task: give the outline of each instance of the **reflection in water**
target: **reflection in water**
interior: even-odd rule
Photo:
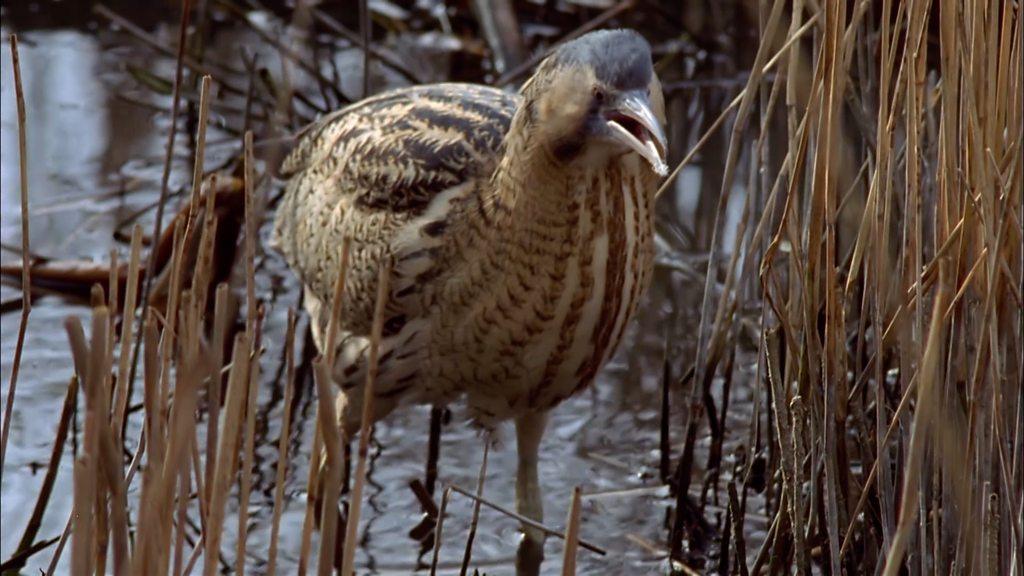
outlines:
[[[57,198],[80,192],[99,189],[102,181],[102,156],[109,142],[105,85],[99,80],[99,48],[97,39],[78,32],[56,31],[29,35],[21,44],[20,50],[27,118],[27,147],[31,206],[42,206]],[[12,69],[8,45],[5,41],[0,59],[4,81],[2,91],[2,174],[3,240],[9,243],[18,237],[19,188],[17,118]],[[70,230],[79,225],[84,214],[80,213],[53,215],[32,219],[32,247],[42,252],[64,238]]]
[[[103,180],[102,157],[109,141],[107,92],[99,77],[100,49],[96,38],[77,32],[59,31],[25,35],[19,47],[26,103],[28,172],[30,203],[34,208],[100,188]],[[0,546],[4,560],[14,551],[43,476],[34,467],[44,465],[59,417],[59,408],[70,373],[68,348],[59,326],[63,315],[82,311],[42,299],[34,308],[26,341],[26,357],[22,363],[3,479],[3,528]],[[2,82],[0,134],[0,237],[5,245],[20,246],[20,185],[16,102],[9,48],[6,29],[0,59]],[[31,218],[31,246],[37,253],[60,253],[61,244],[96,213],[78,209]],[[70,460],[66,457],[40,533],[48,538],[61,531],[71,505]],[[19,315],[7,313],[0,322],[3,335],[0,368],[4,384],[0,399],[5,402]],[[106,250],[110,242],[91,243],[96,255]],[[14,296],[17,291],[5,286],[1,294],[4,301]],[[13,256],[5,251],[5,262]]]
[[[110,88],[111,55],[105,54],[98,38],[78,31],[61,30],[23,34],[20,50],[26,105],[30,205],[32,210],[30,243],[34,252],[52,256],[106,258],[112,233],[117,223],[139,206],[140,199],[128,199],[125,194],[158,175],[151,169],[141,171],[127,164],[160,150],[158,129],[152,122],[153,113],[120,100]],[[2,241],[7,244],[19,244],[19,187],[17,118],[9,50],[6,41],[2,51],[2,131],[2,166],[0,182],[2,189]]]

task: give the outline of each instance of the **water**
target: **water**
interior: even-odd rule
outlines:
[[[158,194],[169,115],[128,100],[142,100],[166,110],[171,98],[142,90],[126,71],[126,63],[145,67],[167,78],[173,75],[173,62],[140,49],[137,41],[99,25],[78,28],[61,20],[62,16],[22,10],[4,13],[2,61],[2,169],[0,175],[3,245],[20,246],[19,185],[16,109],[7,34],[14,28],[19,34],[27,110],[32,252],[51,258],[105,260],[113,247],[125,258],[127,249],[114,235],[129,230],[124,222],[154,202]],[[673,324],[675,366],[691,363],[693,351],[689,335],[696,332],[700,286],[660,267],[639,319],[594,386],[554,410],[541,450],[540,470],[548,525],[562,527],[574,485],[588,493],[624,491],[583,501],[581,537],[608,550],[605,558],[581,549],[578,574],[637,574],[661,570],[664,558],[641,543],[664,547],[670,498],[658,477],[659,390],[667,322]],[[69,315],[88,316],[85,305],[56,296],[39,296],[30,317],[3,476],[0,558],[7,559],[15,549],[39,490],[73,365],[62,322]],[[429,415],[427,407],[405,407],[376,426],[358,554],[359,573],[406,574],[430,558],[407,534],[423,516],[407,482],[424,476]],[[283,340],[287,309],[298,306],[298,287],[277,254],[267,251],[260,255],[256,290],[267,306],[256,444],[256,463],[247,550],[249,566],[258,574],[266,560],[283,402]],[[298,554],[314,415],[308,383],[302,383],[296,396],[279,556],[282,573],[293,571]],[[483,453],[482,439],[454,408],[452,420],[443,429],[438,481],[473,489]],[[484,507],[474,547],[474,563],[489,574],[511,574],[518,535],[516,521]],[[515,449],[512,428],[505,426],[490,454],[485,497],[512,508],[514,500]],[[38,539],[60,535],[70,512],[73,440],[69,440]],[[471,502],[455,495],[445,522],[441,563],[447,573],[457,572],[471,517]],[[1,317],[3,398],[5,402],[17,331],[19,290],[4,284],[0,298],[15,309]],[[158,8],[131,13],[170,46],[175,32],[173,15]],[[179,135],[170,189],[178,190],[189,178],[191,155],[186,131]],[[227,53],[241,43],[259,51],[261,47],[250,32],[223,25],[213,39]],[[674,456],[680,451],[685,391],[673,390]],[[544,573],[560,571],[561,541],[548,539]],[[696,211],[697,194],[682,194],[670,209],[678,216]],[[234,550],[237,520],[231,503],[222,550]],[[235,152],[231,146],[212,146],[206,164],[214,167]],[[33,556],[24,573],[47,568],[53,547]],[[208,141],[231,142],[215,111]],[[730,410],[728,425],[744,440],[745,413]],[[699,190],[702,173],[694,168],[681,177],[683,189]],[[734,385],[733,403],[749,405],[751,391]],[[133,449],[140,423],[133,417],[127,437]],[[752,375],[753,366],[740,366],[737,381]],[[148,232],[153,214],[148,211],[139,220]],[[357,91],[352,74],[345,83],[345,91]],[[698,448],[706,451],[708,438],[703,435]],[[4,249],[5,263],[18,256]],[[66,570],[70,554],[64,553],[62,567]],[[734,222],[741,202],[730,214]]]

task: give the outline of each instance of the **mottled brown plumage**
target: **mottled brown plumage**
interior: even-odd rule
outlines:
[[[359,407],[380,261],[387,257],[393,264],[376,391],[376,419],[387,413],[402,399],[443,404],[464,395],[472,418],[486,426],[507,418],[516,418],[520,453],[519,509],[537,519],[542,515],[536,477],[536,455],[546,411],[589,384],[616,346],[650,278],[653,256],[652,205],[664,154],[662,97],[646,42],[632,31],[592,33],[563,46],[545,60],[517,96],[481,85],[443,84],[396,90],[363,101],[327,117],[304,137],[282,167],[289,180],[274,228],[277,245],[302,281],[317,343],[322,347],[328,307],[338,270],[343,237],[353,240],[340,320],[343,333],[333,377]],[[355,431],[359,410],[351,410],[345,428]]]

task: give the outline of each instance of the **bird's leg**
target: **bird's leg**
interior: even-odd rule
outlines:
[[[538,522],[543,522],[543,504],[538,477],[538,457],[539,447],[547,421],[547,412],[535,412],[521,416],[515,420],[517,441],[518,461],[516,488],[516,509],[519,514]],[[544,532],[524,525],[523,530],[528,540],[543,542]]]
[[[518,417],[515,422],[516,426],[518,461],[516,488],[516,509],[519,514],[538,522],[543,522],[543,505],[538,476],[538,457],[539,447],[547,420],[547,412],[535,412]],[[532,576],[538,574],[542,560],[545,534],[541,531],[524,525],[522,529],[525,535],[517,550],[516,562],[517,576]]]
[[[431,410],[429,429],[428,452],[425,473],[425,489],[433,496],[436,482],[439,456],[441,430],[445,411],[444,407],[434,405]]]

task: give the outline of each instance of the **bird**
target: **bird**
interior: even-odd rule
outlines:
[[[588,386],[616,348],[653,274],[653,206],[658,185],[667,172],[664,101],[648,42],[634,30],[593,31],[555,47],[516,92],[476,84],[444,83],[399,88],[372,96],[327,115],[301,135],[280,168],[286,187],[275,217],[272,242],[301,282],[315,342],[323,354],[334,288],[341,266],[343,241],[350,244],[344,288],[337,316],[339,332],[331,375],[352,406],[362,406],[380,265],[389,267],[374,395],[374,422],[405,402],[445,405],[464,397],[470,419],[487,431],[506,420],[514,420],[517,440],[516,512],[542,522],[543,506],[538,476],[539,449],[549,410]],[[349,438],[359,430],[361,414],[357,407],[339,417]],[[543,542],[543,534],[524,526],[525,538]]]

